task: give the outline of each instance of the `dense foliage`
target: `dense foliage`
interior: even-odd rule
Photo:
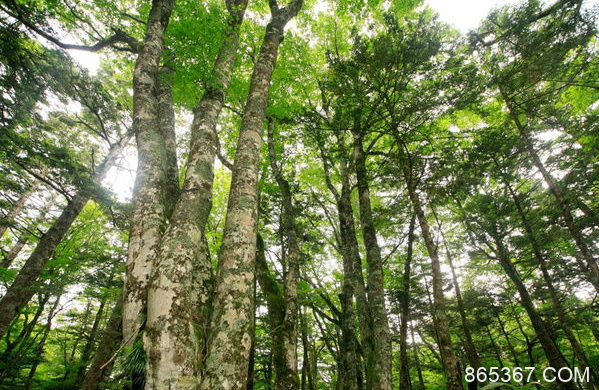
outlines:
[[[466,369],[536,367],[531,376],[510,384],[564,389],[599,389],[599,69],[597,10],[583,0],[527,1],[492,10],[478,27],[464,34],[446,24],[422,1],[307,1],[183,0],[123,1],[4,0],[0,8],[0,389],[301,389],[474,389],[491,385],[492,379],[467,380]],[[547,366],[588,372],[588,382],[547,381],[542,372]],[[98,70],[88,70],[71,56],[91,52],[100,62]]]

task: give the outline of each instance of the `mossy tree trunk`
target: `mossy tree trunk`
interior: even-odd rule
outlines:
[[[192,135],[185,179],[181,193],[177,200],[167,228],[160,243],[148,295],[148,318],[144,341],[147,357],[147,389],[167,388],[176,383],[179,388],[193,388],[199,384],[201,363],[208,318],[212,275],[212,267],[205,235],[205,226],[211,211],[214,160],[216,155],[216,124],[224,103],[236,58],[239,39],[239,30],[247,4],[247,0],[227,1],[229,12],[229,25],[214,66],[212,82],[194,110],[194,117],[191,131]]]
[[[429,224],[416,189],[412,169],[412,162],[404,144],[396,132],[395,136],[398,148],[398,155],[411,204],[416,215],[420,226],[423,239],[431,261],[433,293],[433,309],[435,320],[435,325],[441,357],[447,381],[447,388],[450,390],[463,390],[462,382],[457,360],[454,351],[446,311],[445,297],[443,291],[443,280],[438,253],[438,248],[434,241],[430,229]]]
[[[415,221],[416,216],[413,212],[409,225],[407,251],[404,268],[402,283],[402,292],[400,306],[400,315],[401,319],[399,335],[400,356],[399,379],[399,390],[410,390],[408,358],[407,337],[409,318],[410,290],[411,267],[413,252]]]
[[[166,175],[168,163],[166,141],[159,117],[159,99],[157,95],[157,80],[164,49],[164,36],[174,4],[174,0],[153,0],[146,26],[145,38],[136,60],[133,79],[133,127],[136,137],[138,158],[137,173],[133,193],[133,209],[130,224],[128,254],[125,279],[123,305],[123,337],[131,345],[146,319],[147,291],[150,275],[167,217],[167,209],[165,200],[168,196]]]
[[[284,315],[283,322],[277,325],[283,334],[282,341],[283,358],[280,362],[275,359],[275,370],[276,374],[275,389],[284,389],[295,390],[299,388],[299,381],[297,363],[297,335],[299,308],[297,290],[298,286],[300,253],[291,189],[288,181],[284,178],[275,153],[274,126],[274,119],[269,118],[267,131],[270,166],[282,196],[282,222],[287,251],[285,258],[287,263],[287,273],[285,277],[283,289],[284,299]],[[282,366],[277,369],[277,365]]]
[[[252,320],[254,307],[253,294],[258,213],[258,179],[260,160],[261,137],[271,80],[277,59],[279,46],[283,38],[285,25],[300,11],[303,0],[294,0],[285,7],[280,8],[275,0],[270,0],[271,15],[254,69],[243,115],[233,168],[224,233],[219,256],[210,324],[210,333],[207,340],[207,353],[202,377],[201,390],[240,390],[246,387],[247,368],[253,331]]]
[[[372,339],[371,348],[367,353],[367,388],[374,390],[391,390],[392,386],[391,365],[392,358],[391,347],[391,337],[386,310],[382,260],[380,247],[378,243],[372,215],[370,196],[368,173],[366,166],[367,155],[363,148],[363,139],[364,135],[360,128],[353,129],[354,146],[353,155],[357,180],[360,217],[368,267],[367,274],[367,292],[368,304],[372,318]]]
[[[82,385],[80,390],[99,390],[103,388],[103,383],[109,376],[113,366],[113,355],[117,352],[122,339],[122,308],[123,302],[121,297],[115,305],[104,330],[101,338]]]

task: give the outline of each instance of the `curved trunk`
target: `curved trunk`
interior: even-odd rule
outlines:
[[[201,386],[205,390],[229,389],[241,390],[246,386],[247,368],[250,351],[252,326],[254,265],[258,215],[258,180],[260,160],[261,137],[270,85],[285,27],[288,21],[295,16],[301,7],[303,0],[293,0],[287,7],[279,8],[274,0],[270,2],[272,18],[268,25],[251,80],[248,96],[244,110],[233,169],[225,226],[219,257],[209,334],[207,344],[207,352]]]
[[[192,136],[183,189],[176,203],[167,228],[160,243],[150,287],[148,293],[148,320],[144,340],[144,346],[148,357],[146,389],[159,389],[176,383],[182,388],[197,386],[199,376],[209,313],[209,299],[212,274],[212,267],[205,236],[205,226],[210,214],[212,199],[213,169],[216,152],[216,124],[223,106],[236,58],[239,39],[239,30],[248,0],[227,3],[231,11],[228,30],[223,41],[213,69],[213,82],[195,108],[191,132]]]

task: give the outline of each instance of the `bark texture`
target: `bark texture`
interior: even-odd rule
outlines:
[[[550,191],[557,201],[560,208],[561,214],[568,230],[588,268],[588,274],[589,280],[597,292],[599,292],[599,267],[584,239],[581,230],[575,222],[569,202],[555,179],[547,169],[541,160],[535,149],[533,142],[529,135],[525,125],[520,120],[519,114],[514,107],[514,103],[500,85],[500,90],[503,98],[508,108],[526,149],[534,164],[541,174]]]
[[[198,386],[201,358],[207,326],[212,268],[204,233],[206,223],[210,213],[212,201],[213,168],[216,151],[216,123],[224,103],[237,53],[239,30],[247,4],[247,0],[226,2],[230,13],[229,27],[222,44],[214,66],[212,82],[194,110],[194,118],[191,131],[192,137],[183,190],[176,203],[168,226],[160,243],[148,295],[148,317],[144,343],[148,355],[146,389],[179,388],[193,388]]]
[[[411,162],[405,150],[405,146],[396,133],[396,138],[398,146],[400,163],[411,203],[418,220],[428,253],[431,260],[433,292],[433,308],[441,357],[447,381],[447,388],[450,390],[463,390],[462,382],[457,360],[455,356],[445,307],[445,299],[443,291],[443,280],[438,253],[438,248],[431,234],[427,218],[425,214],[415,187],[412,175]]]
[[[103,383],[108,377],[112,369],[113,364],[110,360],[117,351],[122,339],[122,299],[118,300],[113,310],[103,333],[97,349],[88,370],[84,381],[80,390],[99,390],[104,388]]]
[[[256,245],[258,190],[258,179],[261,141],[261,137],[271,79],[278,53],[278,48],[283,38],[284,28],[288,21],[298,13],[302,5],[303,0],[294,0],[286,7],[280,9],[275,0],[271,0],[269,4],[271,8],[271,20],[268,25],[251,80],[249,92],[244,110],[233,169],[230,193],[221,251],[219,255],[209,337],[207,343],[207,352],[201,386],[205,390],[229,389],[242,390],[246,385],[247,367],[251,343],[254,276],[254,265]]]
[[[370,311],[372,318],[372,349],[368,351],[367,364],[367,385],[369,389],[378,390],[391,390],[392,383],[391,372],[392,355],[391,350],[391,339],[385,303],[385,296],[383,276],[383,270],[380,247],[378,243],[372,215],[368,177],[366,166],[366,155],[363,149],[363,134],[358,130],[354,130],[354,159],[357,181],[361,227],[365,245],[368,268],[367,275],[367,294]]]
[[[282,217],[283,230],[287,243],[286,261],[288,267],[283,289],[284,301],[283,322],[278,325],[282,334],[282,344],[283,355],[281,361],[275,360],[275,371],[277,371],[277,363],[281,365],[275,378],[275,389],[295,390],[299,388],[299,383],[297,363],[297,335],[299,308],[298,303],[298,287],[300,252],[296,227],[295,215],[289,182],[284,178],[277,162],[274,144],[274,120],[268,119],[268,146],[271,168],[276,181],[281,191],[283,216]]]
[[[136,61],[133,79],[133,127],[136,137],[138,156],[137,174],[133,194],[133,208],[130,225],[128,255],[125,277],[123,311],[123,338],[133,343],[135,336],[146,320],[146,306],[147,290],[150,274],[164,226],[167,212],[165,197],[166,191],[167,152],[165,138],[160,126],[160,121],[158,117],[157,76],[164,48],[164,36],[174,4],[174,0],[153,0],[146,26],[145,38]]]
[[[34,235],[33,233],[46,218],[49,211],[56,203],[58,195],[57,193],[53,193],[50,198],[39,212],[38,216],[21,232],[16,242],[8,252],[4,254],[1,265],[4,268],[9,268],[21,252],[26,245]]]
[[[35,292],[35,284],[46,265],[54,253],[58,245],[91,196],[89,188],[82,188],[75,194],[49,229],[42,237],[34,250],[19,272],[14,281],[0,301],[0,337],[4,335],[10,323],[24,305],[28,303]],[[127,135],[111,147],[107,155],[97,169],[93,176],[93,180],[98,183],[102,181],[107,172],[130,139],[132,135]]]
[[[0,240],[4,235],[9,226],[13,224],[17,216],[22,210],[29,199],[35,192],[39,186],[40,183],[39,180],[35,180],[29,187],[28,189],[21,194],[17,200],[13,203],[11,208],[8,212],[0,221]]]
[[[552,338],[551,333],[547,325],[535,308],[533,301],[509,256],[509,253],[499,236],[493,237],[497,250],[497,257],[503,269],[515,285],[520,297],[520,301],[527,313],[540,343],[544,351],[550,365],[557,370],[563,367],[568,367],[567,363],[564,359]],[[573,390],[577,387],[571,382],[562,382],[558,380],[556,382],[562,390]]]
[[[355,234],[355,227],[351,202],[351,190],[347,168],[347,160],[345,156],[343,140],[341,136],[337,134],[337,143],[341,157],[339,167],[342,184],[341,194],[339,193],[331,181],[328,173],[330,168],[328,160],[321,147],[321,152],[327,185],[336,200],[339,223],[339,249],[342,257],[343,273],[342,290],[339,296],[341,304],[341,337],[339,349],[339,368],[337,387],[345,389],[361,389],[363,380],[360,374],[360,362],[357,351],[357,347],[355,323],[355,314],[353,300],[355,296],[365,292],[361,270],[361,262]],[[365,327],[365,317],[370,317],[365,313],[360,314],[360,304],[358,310],[358,315],[362,340],[368,342],[369,331],[370,327]],[[362,289],[358,292],[356,271],[357,266],[362,280]],[[365,302],[363,298],[361,302],[363,307]],[[362,331],[366,328],[366,334]]]
[[[411,265],[413,253],[414,234],[415,222],[415,214],[412,214],[409,227],[408,238],[408,243],[406,259],[404,265],[404,271],[402,284],[403,288],[400,305],[400,309],[401,319],[399,336],[400,352],[399,388],[399,390],[410,390],[407,343],[407,337],[410,296],[410,281]]]

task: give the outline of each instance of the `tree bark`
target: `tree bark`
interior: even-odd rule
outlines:
[[[473,341],[469,323],[467,319],[463,300],[453,262],[453,258],[445,236],[441,227],[441,223],[438,219],[436,214],[433,210],[436,219],[446,252],[447,260],[450,267],[457,303],[458,309],[465,338],[465,350],[469,365],[476,371],[481,367],[480,359]],[[474,381],[469,383],[469,388],[476,389],[477,382]],[[480,382],[479,385],[483,386],[485,382]]]
[[[418,350],[416,347],[414,333],[414,329],[412,325],[410,328],[411,332],[411,336],[412,346],[414,353],[414,357],[416,364],[417,372],[420,386],[420,390],[424,390],[426,389],[421,368],[420,361],[418,354]]]
[[[371,365],[374,360],[373,349],[373,326],[372,315],[366,291],[362,270],[362,261],[356,236],[355,223],[351,196],[352,188],[349,173],[349,162],[346,156],[343,134],[337,134],[337,145],[340,155],[339,172],[341,180],[341,194],[333,192],[337,200],[337,204],[341,242],[340,248],[344,264],[344,279],[345,277],[345,267],[351,263],[351,275],[353,294],[356,300],[356,308],[363,356],[365,364],[366,378],[369,379],[369,360]],[[363,381],[358,377],[359,389]],[[367,388],[372,385],[367,381]]]
[[[559,322],[563,330],[580,365],[583,370],[589,369],[595,380],[599,383],[595,370],[591,369],[587,360],[586,356],[583,351],[575,336],[570,328],[568,319],[563,308],[557,291],[554,286],[553,281],[550,275],[545,258],[541,252],[541,246],[537,240],[530,223],[515,191],[504,177],[504,183],[509,192],[512,199],[516,207],[519,216],[524,227],[535,257],[536,258],[548,291]]]
[[[284,352],[283,359],[280,363],[284,367],[275,378],[275,389],[281,389],[298,390],[299,384],[297,361],[297,328],[299,309],[297,292],[299,272],[300,251],[296,227],[294,207],[289,183],[283,176],[277,162],[274,145],[274,119],[268,118],[268,146],[271,169],[281,192],[283,213],[282,218],[283,231],[287,242],[286,262],[288,267],[283,290],[285,304],[283,321],[280,325],[283,333],[283,344],[282,348]]]
[[[516,315],[515,314],[514,318],[518,326],[519,330],[523,337],[524,337],[527,348],[527,355],[529,359],[529,367],[534,367],[535,365],[535,361],[533,355],[533,348],[534,346],[530,339],[524,330],[518,316]],[[533,370],[531,378],[533,382],[537,382],[538,381],[535,373]],[[538,385],[537,388],[541,388]]]
[[[370,390],[391,390],[392,386],[391,365],[392,358],[391,347],[391,337],[385,304],[385,296],[383,276],[383,270],[380,247],[378,243],[372,215],[368,177],[366,166],[366,155],[363,149],[363,133],[358,129],[354,129],[353,133],[354,141],[354,158],[357,181],[360,215],[360,222],[362,229],[368,267],[367,276],[367,293],[370,312],[372,319],[372,349],[368,351],[367,366],[367,385]]]
[[[230,11],[229,24],[213,69],[213,80],[195,109],[191,132],[192,136],[183,190],[176,203],[168,226],[160,243],[148,295],[148,321],[144,339],[147,356],[147,372],[146,389],[160,389],[177,382],[181,389],[197,386],[200,371],[209,314],[209,299],[211,288],[212,266],[205,236],[205,226],[210,214],[212,198],[213,169],[216,150],[216,124],[224,103],[236,58],[239,39],[239,30],[247,4],[247,0],[230,1],[226,3]]]
[[[75,386],[78,387],[80,386],[85,378],[85,372],[89,362],[96,339],[98,335],[99,327],[101,319],[102,320],[107,299],[108,298],[104,297],[103,298],[96,313],[88,339],[83,349],[80,360],[77,375],[75,381]]]
[[[339,343],[339,367],[337,387],[345,389],[354,390],[361,388],[362,382],[358,369],[360,362],[356,352],[355,327],[355,315],[353,303],[353,299],[357,294],[357,281],[355,267],[359,264],[360,274],[361,276],[361,265],[357,245],[352,245],[352,237],[355,242],[355,230],[351,203],[349,183],[346,171],[347,160],[342,156],[340,163],[340,172],[342,179],[342,194],[338,192],[332,183],[328,174],[329,167],[327,158],[324,154],[324,150],[320,149],[322,157],[327,185],[336,200],[340,227],[340,241],[339,246],[343,263],[343,273],[342,290],[339,296],[341,304],[341,339]],[[338,136],[338,144],[341,148],[339,153],[343,156],[343,141]],[[369,334],[367,328],[365,333],[361,334],[363,341],[365,334]],[[361,328],[365,325],[362,321]],[[353,260],[357,256],[359,260]],[[362,312],[362,317],[366,316]]]
[[[123,302],[121,297],[117,302],[112,312],[104,331],[86,375],[85,379],[80,390],[100,390],[104,388],[104,382],[109,376],[113,366],[113,360],[114,354],[118,351],[122,338],[122,308]]]
[[[167,62],[161,67],[156,80],[156,95],[159,130],[164,140],[165,150],[165,193],[164,197],[167,221],[170,217],[181,192],[179,185],[179,175],[177,155],[177,143],[175,131],[175,117],[172,87],[175,69],[172,63],[173,58],[168,58]]]
[[[407,337],[410,295],[410,276],[413,251],[415,220],[416,216],[413,212],[409,224],[407,255],[404,265],[403,284],[403,288],[400,306],[401,319],[399,336],[400,340],[400,361],[399,384],[399,390],[410,390],[409,377],[409,371],[407,349]]]
[[[534,146],[533,142],[528,134],[527,130],[520,120],[517,111],[513,108],[513,103],[500,86],[500,91],[513,119],[528,153],[532,159],[534,164],[540,172],[550,191],[557,201],[563,218],[569,232],[576,244],[582,257],[587,264],[589,280],[599,294],[599,267],[590,250],[585,242],[581,231],[574,219],[569,203],[555,179],[546,168],[537,153]]]
[[[50,331],[52,327],[52,321],[56,313],[60,299],[61,295],[58,295],[54,304],[48,314],[48,318],[44,329],[42,337],[37,347],[36,351],[36,355],[24,384],[24,389],[29,390],[33,381],[37,368],[42,360],[45,344],[49,335]]]
[[[275,375],[274,389],[286,389],[299,383],[288,383],[287,380],[294,379],[292,373],[288,372],[287,354],[285,340],[285,328],[286,306],[287,304],[282,286],[276,280],[269,270],[264,251],[264,243],[260,235],[257,240],[256,265],[256,276],[267,303],[268,315],[270,332],[272,340],[273,367]]]
[[[160,125],[158,99],[156,93],[159,66],[164,50],[164,36],[174,4],[174,0],[152,0],[152,4],[146,25],[145,37],[135,64],[133,80],[133,127],[136,137],[138,156],[137,173],[133,193],[133,208],[130,225],[128,253],[123,294],[123,337],[132,346],[136,335],[146,321],[147,290],[151,271],[165,223],[167,211],[165,198],[167,185],[166,175],[167,165],[167,153],[165,137]]]
[[[17,216],[22,210],[29,199],[36,191],[39,186],[40,182],[39,180],[35,180],[19,197],[12,205],[11,209],[8,212],[0,221],[0,239],[3,237],[6,231],[11,224],[13,224]]]
[[[210,330],[204,373],[202,379],[201,390],[241,390],[246,386],[247,368],[251,342],[253,299],[254,266],[258,215],[258,181],[261,141],[261,137],[271,80],[278,54],[278,49],[283,37],[285,25],[298,13],[302,5],[303,0],[294,0],[284,8],[279,8],[275,0],[270,0],[271,20],[267,26],[266,31],[250,83],[249,93],[244,110],[233,169],[225,226],[218,262]]]
[[[491,309],[494,314],[500,329],[505,339],[509,350],[514,362],[515,367],[521,367],[518,357],[518,355],[515,350],[511,341],[509,335],[501,318],[499,314],[498,308],[493,305]]]
[[[411,164],[398,134],[395,134],[399,152],[399,157],[402,170],[411,203],[418,220],[428,253],[431,260],[433,283],[434,313],[435,312],[439,345],[445,373],[447,381],[447,386],[448,390],[462,390],[462,382],[457,360],[454,353],[448,321],[445,308],[445,300],[443,292],[443,280],[438,253],[438,248],[432,237],[427,219],[424,213],[420,200],[413,182]]]
[[[515,285],[520,297],[520,301],[528,315],[550,365],[557,370],[563,367],[568,367],[567,363],[562,356],[552,338],[547,325],[538,313],[531,298],[516,269],[509,257],[509,253],[502,241],[497,235],[493,237],[495,242],[497,251],[496,255],[503,269]],[[571,382],[563,382],[556,380],[562,390],[573,390],[577,387]]]
[[[35,292],[35,284],[49,260],[53,255],[58,245],[90,198],[90,190],[84,187],[76,193],[49,229],[42,237],[34,250],[19,272],[14,281],[0,301],[0,337],[1,338],[18,312],[31,298]],[[97,183],[101,182],[105,175],[129,140],[132,136],[128,133],[118,142],[113,144],[104,160],[93,175],[93,180]]]

